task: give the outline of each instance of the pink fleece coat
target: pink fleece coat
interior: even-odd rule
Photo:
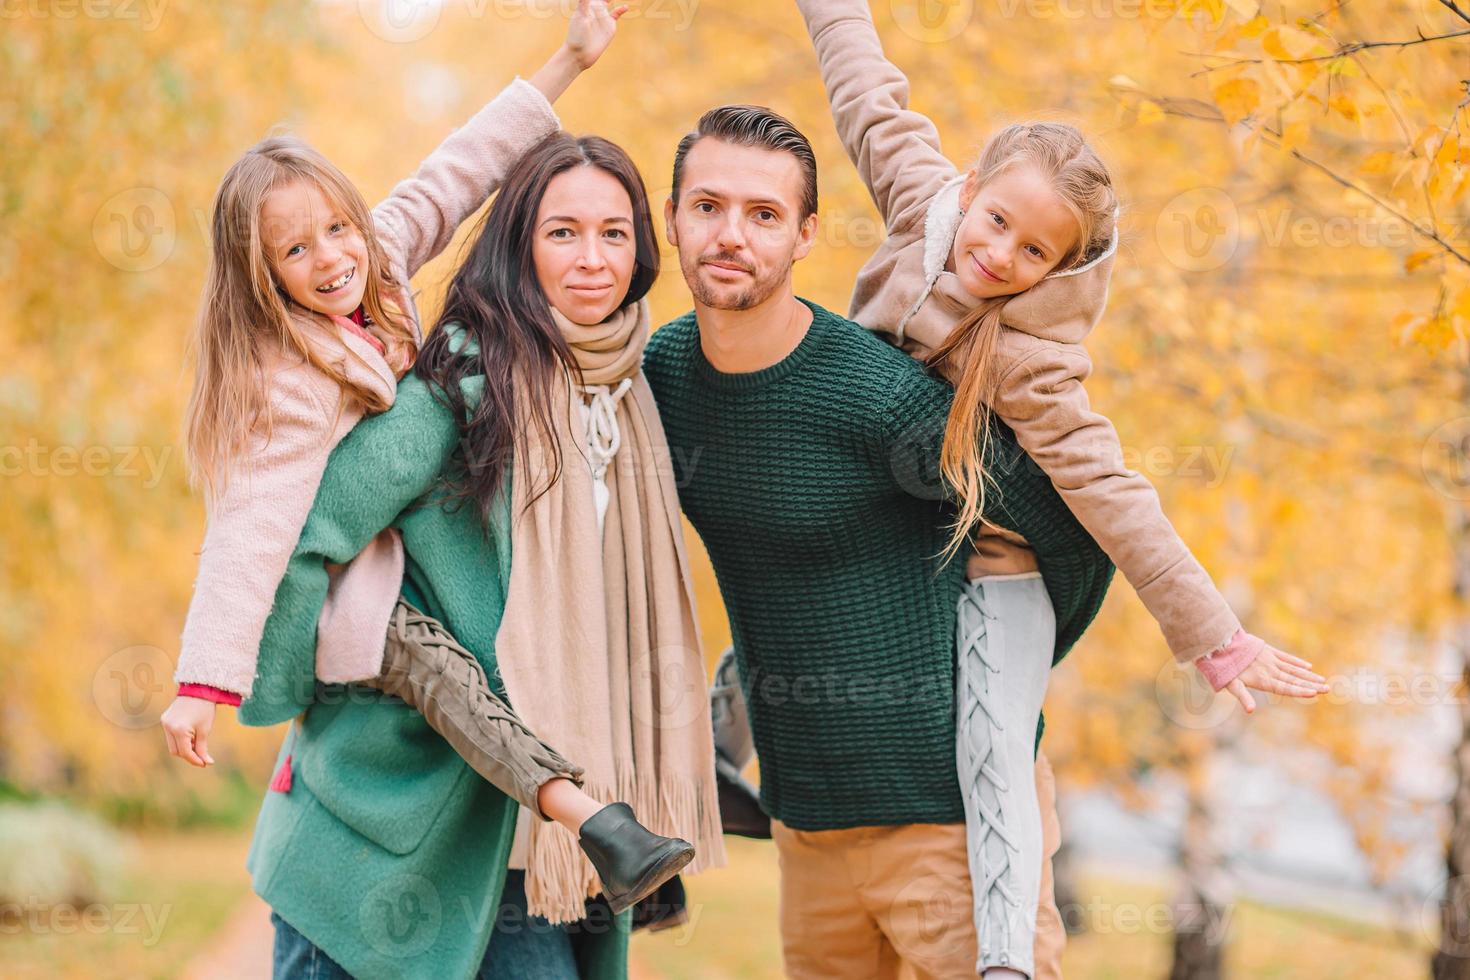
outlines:
[[[1082,343],[1102,315],[1117,242],[1081,268],[1051,275],[1004,304],[998,356],[1001,382],[990,408],[1013,429],[1020,445],[1048,475],[1076,517],[1114,561],[1159,624],[1176,660],[1188,662],[1224,647],[1241,628],[1236,616],[1164,514],[1156,492],[1146,477],[1125,467],[1117,433],[1108,418],[1091,410],[1083,384],[1093,369]],[[908,79],[884,55],[865,0],[798,0],[815,47],[838,133],[885,221],[887,237],[858,275],[849,314],[855,321],[888,337],[922,359],[979,303],[944,266],[963,212],[958,207],[961,173],[941,152],[937,129],[927,117],[908,108]],[[991,538],[988,545],[1000,552],[1018,543]]]
[[[273,431],[253,433],[249,457],[233,470],[221,496],[207,503],[207,527],[175,676],[177,683],[205,685],[248,697],[253,686],[260,643],[277,588],[306,521],[330,453],[360,418],[332,379],[299,359],[278,355],[265,366]],[[423,330],[409,285],[412,276],[448,245],[457,227],[486,201],[521,155],[560,126],[551,105],[535,87],[518,78],[435,150],[372,211],[375,232],[384,249],[419,339]],[[335,570],[318,628],[317,675],[324,682],[343,682],[375,676],[381,668],[383,637],[401,586],[404,562],[401,538],[386,530],[349,564]],[[392,399],[397,378],[373,345],[339,324],[334,331],[322,327],[312,338],[328,361],[341,365],[350,378]]]

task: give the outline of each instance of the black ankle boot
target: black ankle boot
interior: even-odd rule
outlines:
[[[716,774],[719,809],[723,833],[757,839],[771,839],[771,821],[761,808],[757,791],[743,778],[733,764],[717,753],[716,758]]]
[[[652,833],[638,822],[628,804],[620,802],[608,805],[586,820],[581,827],[579,843],[601,878],[605,896],[615,915],[648,895],[688,864],[694,856],[694,847],[683,839],[663,837]]]

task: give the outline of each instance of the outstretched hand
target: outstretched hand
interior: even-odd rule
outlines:
[[[1272,694],[1301,698],[1309,698],[1330,691],[1324,677],[1312,671],[1310,663],[1266,644],[1259,655],[1235,678],[1224,688],[1239,701],[1247,714],[1253,713],[1257,705],[1248,688]]]
[[[564,45],[582,71],[590,68],[607,48],[615,34],[617,22],[628,9],[626,4],[611,5],[605,0],[578,0],[577,10],[571,16]]]

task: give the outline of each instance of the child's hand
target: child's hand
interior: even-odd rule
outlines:
[[[170,754],[201,768],[215,763],[207,749],[207,738],[212,726],[216,709],[216,703],[204,699],[181,695],[166,709],[160,719]]]
[[[1247,714],[1253,713],[1256,707],[1254,699],[1246,688],[1252,688],[1259,691],[1291,697],[1308,698],[1330,691],[1324,677],[1312,671],[1310,663],[1265,644],[1260,654],[1224,688],[1240,702]]]
[[[581,70],[589,69],[608,47],[616,31],[616,21],[629,9],[625,3],[612,8],[606,0],[578,0],[577,8],[570,20],[565,43],[565,47]]]

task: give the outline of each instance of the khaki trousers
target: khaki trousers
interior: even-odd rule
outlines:
[[[964,824],[922,824],[799,832],[773,819],[772,830],[780,861],[780,918],[785,974],[793,980],[942,980],[975,976],[977,948]],[[1061,955],[1067,938],[1055,903],[1051,861],[1061,843],[1055,803],[1055,783],[1049,761],[1039,752],[1034,772],[1043,825],[1043,862],[1035,941],[1035,980],[1061,979]]]

